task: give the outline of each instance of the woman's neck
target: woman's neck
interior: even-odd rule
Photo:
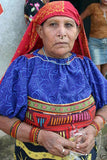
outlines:
[[[69,58],[72,54],[73,53],[69,52],[64,56],[59,56],[61,57],[57,56],[52,56],[47,54],[44,48],[45,47],[41,48],[38,52],[39,54],[44,55],[47,57],[55,58],[60,59],[62,59]]]

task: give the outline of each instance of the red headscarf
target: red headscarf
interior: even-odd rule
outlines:
[[[76,41],[75,42],[74,47],[72,51],[81,56],[86,56],[90,58],[91,58],[90,55],[88,47],[87,39],[85,33],[82,21],[77,10],[75,8],[70,2],[66,1],[52,1],[54,2],[50,2],[44,5],[33,18],[33,19],[29,25],[18,47],[15,54],[14,55],[11,61],[11,62],[17,58],[18,57],[22,55],[27,54],[35,50],[36,49],[42,48],[43,44],[42,41],[36,31],[36,26],[37,24],[41,24],[46,20],[51,17],[56,16],[66,16],[71,18],[74,19],[78,26],[80,26],[80,32],[78,37]]]

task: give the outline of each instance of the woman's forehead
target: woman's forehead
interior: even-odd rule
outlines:
[[[58,21],[70,21],[74,23],[75,23],[75,20],[69,17],[65,16],[54,16],[49,18],[45,21],[47,22],[55,20]]]

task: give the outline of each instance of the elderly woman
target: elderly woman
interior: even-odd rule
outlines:
[[[34,17],[27,29],[15,54],[11,61],[11,63],[4,76],[1,82],[0,89],[0,129],[9,134],[16,139],[15,152],[15,159],[28,159],[32,160],[35,159],[39,160],[43,159],[45,160],[52,159],[57,160],[66,159],[70,153],[75,160],[75,154],[79,156],[79,159],[91,159],[95,160],[96,158],[95,138],[100,130],[103,128],[106,121],[107,109],[107,81],[90,59],[90,56],[88,48],[87,41],[81,19],[77,11],[71,3],[66,1],[56,1],[45,4]],[[82,127],[83,129],[82,133],[77,138],[71,137],[73,132],[78,132]]]

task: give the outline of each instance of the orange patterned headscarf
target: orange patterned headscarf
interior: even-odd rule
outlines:
[[[18,57],[22,55],[27,54],[35,50],[36,49],[42,48],[43,44],[42,41],[36,31],[36,26],[37,24],[41,24],[49,18],[55,16],[66,16],[71,18],[74,19],[78,26],[80,26],[81,29],[78,37],[76,41],[75,42],[74,47],[72,51],[81,56],[86,56],[90,58],[90,54],[89,52],[87,40],[84,29],[83,24],[78,12],[75,8],[70,2],[66,1],[54,1],[49,3],[48,3],[43,6],[33,18],[26,31],[12,59],[11,62],[17,58]]]

